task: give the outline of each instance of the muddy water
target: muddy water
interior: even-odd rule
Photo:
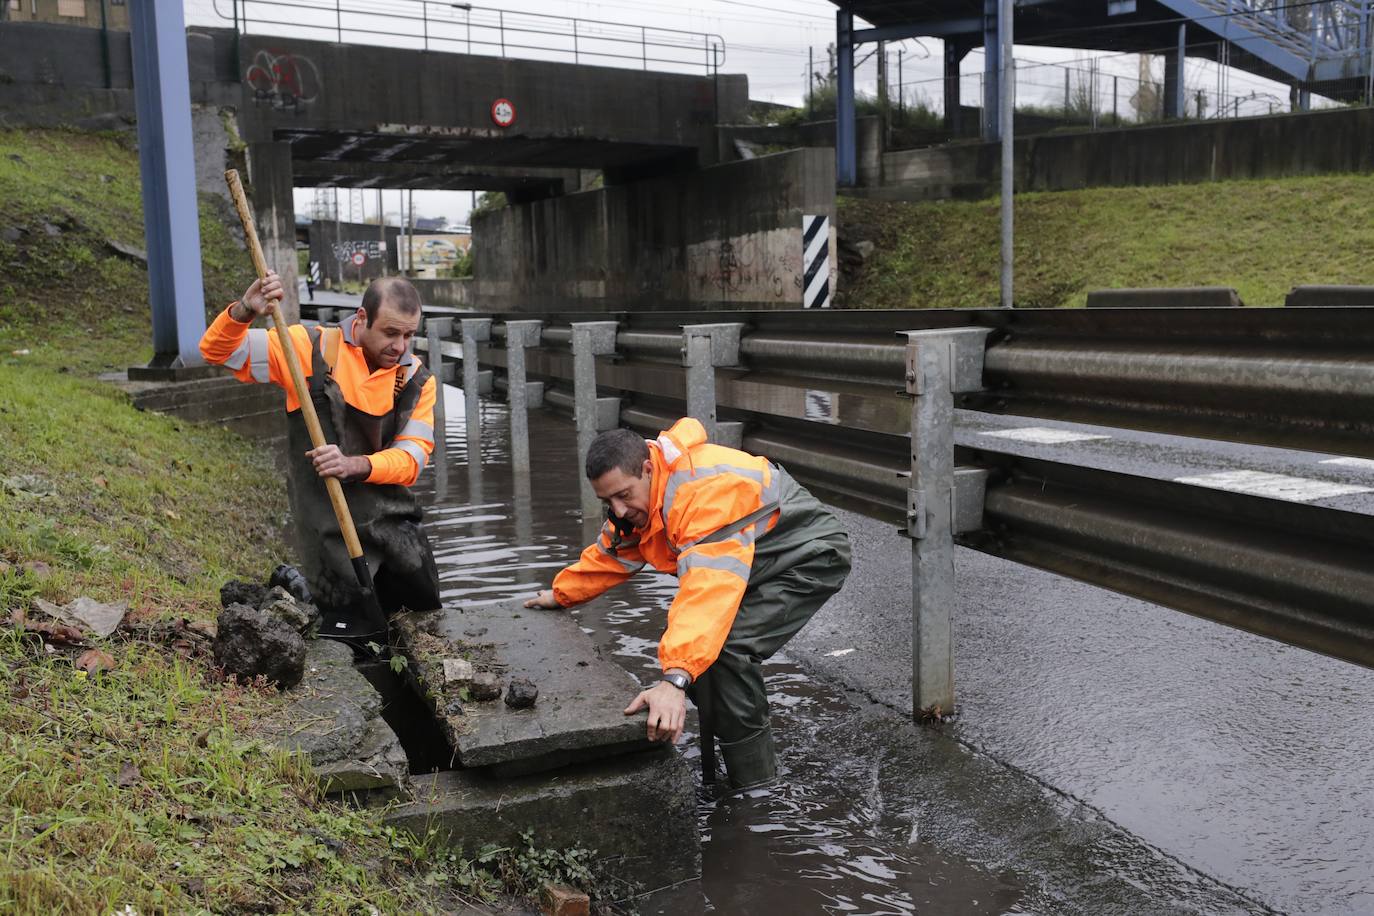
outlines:
[[[925,842],[914,828],[910,798],[890,797],[881,780],[877,737],[854,733],[855,704],[780,655],[768,665],[768,681],[783,776],[781,787],[741,795],[701,793],[700,819],[703,841],[703,882],[635,901],[638,911],[648,913],[844,913],[861,914],[1053,912],[1016,875],[979,866]],[[570,422],[541,410],[530,413],[532,474],[521,480],[511,472],[504,404],[485,404],[481,463],[468,461],[461,396],[449,388],[449,471],[426,477],[419,483],[446,604],[530,595],[576,556],[586,541],[578,507],[574,429]],[[584,628],[610,657],[647,684],[657,675],[656,644],[677,581],[669,576],[641,574],[577,613]],[[693,763],[699,759],[693,732],[680,747]]]

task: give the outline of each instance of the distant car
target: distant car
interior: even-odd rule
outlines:
[[[454,263],[460,258],[458,247],[446,239],[433,238],[422,241],[416,250],[416,258],[420,263],[433,265]]]

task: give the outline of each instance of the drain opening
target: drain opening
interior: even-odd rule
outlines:
[[[455,769],[455,755],[431,707],[408,680],[405,673],[394,672],[388,662],[363,662],[356,665],[357,669],[380,694],[383,705],[383,719],[396,734],[407,756],[411,776]]]

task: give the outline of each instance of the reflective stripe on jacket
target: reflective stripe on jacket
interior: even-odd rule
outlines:
[[[679,590],[668,611],[667,627],[658,647],[662,669],[681,668],[696,678],[715,661],[728,635],[751,575],[757,540],[779,524],[783,474],[766,459],[706,442],[706,432],[698,420],[686,417],[648,444],[653,468],[649,524],[615,547],[614,528],[608,520],[597,542],[586,549],[577,562],[560,572],[553,584],[556,599],[565,606],[589,601],[647,565],[680,578]]]
[[[200,341],[200,351],[207,362],[232,369],[234,376],[244,382],[272,383],[286,390],[286,412],[293,413],[300,407],[277,333],[234,320],[226,309],[214,320]],[[353,323],[357,318],[347,318],[338,329],[327,329],[320,339],[321,352],[327,352],[333,375],[349,405],[377,418],[394,411],[396,393],[421,369],[420,360],[408,351],[394,368],[369,371],[363,350],[354,342]],[[436,382],[432,377],[425,381],[418,402],[403,428],[399,430],[391,445],[367,456],[373,467],[366,483],[412,485],[428,461],[434,447],[433,411],[437,392]],[[305,377],[310,378],[313,370],[310,335],[303,325],[291,325],[288,329]]]

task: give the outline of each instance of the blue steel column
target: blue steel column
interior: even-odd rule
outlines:
[[[1001,137],[1000,121],[1001,99],[1000,87],[1001,65],[1001,0],[984,0],[984,27],[983,38],[985,64],[982,106],[982,138],[986,141],[995,141]]]
[[[135,93],[154,348],[152,365],[170,368],[202,364],[197,344],[206,327],[191,122],[187,44],[181,0],[132,0],[130,11]]]
[[[857,185],[856,125],[854,85],[853,13],[840,9],[837,13],[837,44],[836,151],[836,178],[839,186],[850,187]]]

